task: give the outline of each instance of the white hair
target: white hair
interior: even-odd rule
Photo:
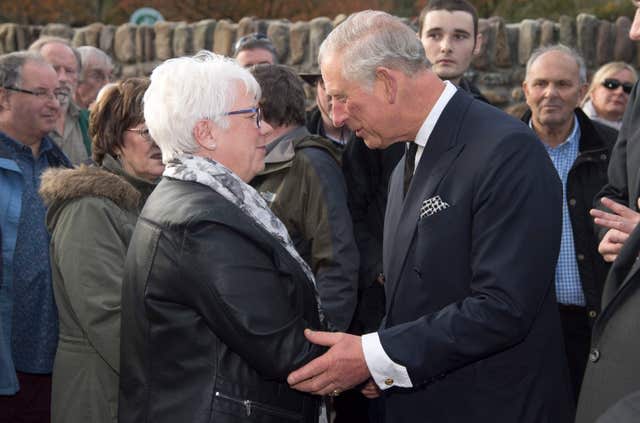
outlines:
[[[87,65],[90,63],[96,67],[112,70],[113,68],[113,63],[111,57],[101,49],[91,46],[81,46],[76,49],[80,56],[83,70],[85,70],[89,67]]]
[[[319,47],[318,61],[321,66],[325,57],[337,54],[341,54],[342,76],[346,79],[362,83],[366,86],[371,86],[376,77],[376,68],[382,66],[403,71],[406,75],[413,75],[429,67],[429,63],[422,44],[413,30],[399,19],[385,12],[380,11],[366,10],[351,15],[331,32]]]
[[[150,77],[151,83],[144,96],[144,117],[150,133],[162,152],[165,163],[176,155],[183,153],[193,153],[199,148],[192,133],[197,122],[202,119],[209,119],[221,128],[225,129],[229,127],[228,118],[224,115],[234,103],[243,84],[246,93],[258,100],[261,95],[260,87],[249,71],[237,64],[235,60],[206,51],[201,51],[194,56],[170,59],[155,68]]]
[[[533,51],[528,60],[526,65],[525,80],[528,80],[532,66],[542,55],[552,52],[558,52],[566,55],[574,60],[578,68],[578,79],[581,84],[585,84],[587,81],[587,71],[584,59],[582,57],[575,49],[562,44],[556,44],[554,45],[542,46]]]

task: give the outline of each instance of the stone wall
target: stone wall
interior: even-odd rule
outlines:
[[[192,54],[204,48],[220,54],[230,55],[234,40],[246,34],[258,31],[266,33],[272,40],[280,55],[279,60],[302,72],[317,71],[317,51],[320,44],[333,27],[346,19],[343,14],[332,20],[326,17],[319,17],[307,22],[290,22],[286,20],[265,20],[245,18],[236,23],[226,20],[205,20],[193,23],[177,22],[159,22],[152,26],[125,24],[118,26],[95,23],[79,29],[60,24],[49,24],[45,26],[29,26],[10,23],[0,24],[0,54],[27,48],[29,44],[41,35],[55,35],[70,39],[75,46],[90,45],[98,47],[109,53],[117,63],[116,75],[123,76],[149,74],[158,63],[172,57]],[[574,18],[563,16],[557,22],[546,20],[524,20],[519,23],[508,24],[498,17],[480,20],[479,27],[485,41],[480,54],[474,61],[468,75],[493,103],[504,107],[522,100],[520,85],[524,75],[524,66],[531,52],[538,46],[560,42],[577,48],[584,57],[591,73],[600,65],[612,60],[622,60],[640,67],[640,46],[628,39],[631,20],[627,17],[620,17],[614,22],[600,20],[591,15],[581,14]]]

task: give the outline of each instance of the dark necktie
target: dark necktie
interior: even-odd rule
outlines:
[[[414,172],[415,164],[415,158],[417,150],[418,145],[414,142],[407,142],[407,149],[405,157],[404,180],[404,186],[403,184],[404,192],[405,197],[407,192]]]

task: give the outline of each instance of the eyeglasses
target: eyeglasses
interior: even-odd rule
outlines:
[[[242,47],[247,44],[254,41],[264,41],[271,44],[271,40],[265,35],[260,33],[251,33],[240,38],[235,42],[234,47],[234,53],[237,54]]]
[[[59,90],[55,90],[51,92],[44,90],[33,91],[25,89],[9,86],[4,86],[3,88],[11,91],[18,92],[34,96],[40,99],[56,100],[61,103],[67,102],[68,94],[66,91]]]
[[[627,82],[622,82],[617,79],[616,79],[610,78],[612,79],[605,79],[602,83],[602,85],[606,88],[610,90],[614,90],[621,86],[622,86],[623,90],[626,94],[630,94],[633,88],[633,83]]]
[[[150,134],[150,133],[148,128],[129,128],[131,129],[126,129],[126,131],[134,132],[143,137],[146,141],[151,142],[155,142]]]
[[[227,112],[222,115],[226,116],[244,114],[255,113],[256,115],[256,124],[257,128],[260,128],[260,124],[262,120],[262,112],[260,107],[256,107],[254,108],[250,108]]]

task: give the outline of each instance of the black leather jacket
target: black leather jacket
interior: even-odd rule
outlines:
[[[119,422],[183,422],[198,423],[203,422],[317,422],[318,402],[315,397],[292,390],[286,383],[287,374],[321,354],[324,350],[307,342],[303,333],[304,328],[321,328],[313,289],[297,262],[267,233],[235,206],[209,188],[196,183],[164,178],[149,198],[134,232],[127,259],[122,298],[121,369],[119,404]]]

